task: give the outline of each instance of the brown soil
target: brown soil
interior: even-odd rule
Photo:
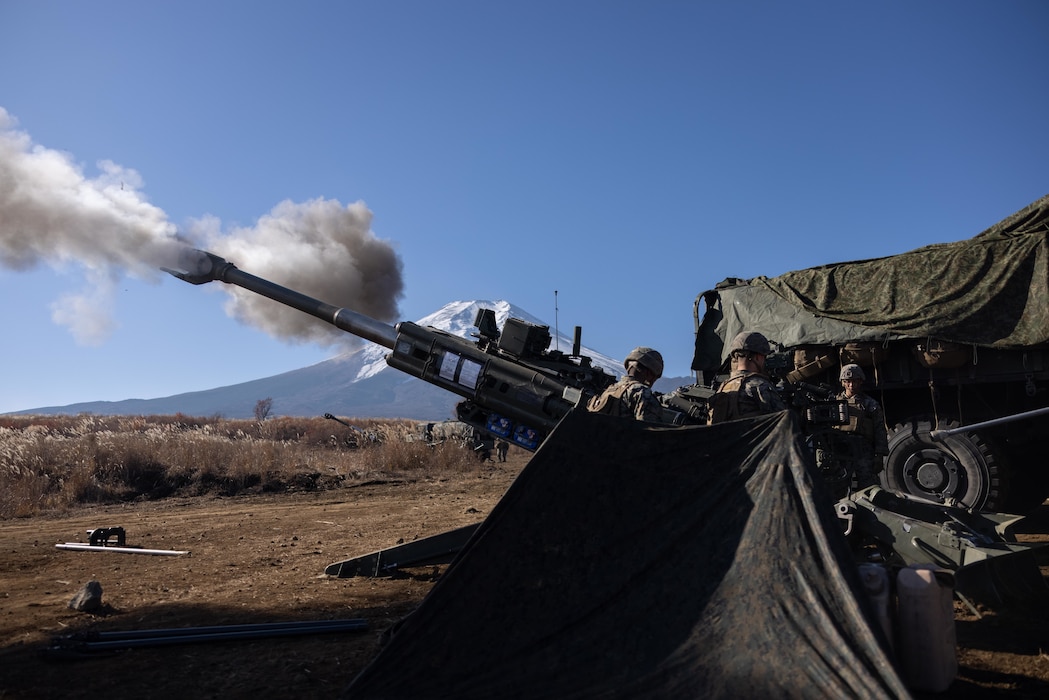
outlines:
[[[326,565],[484,519],[527,459],[522,452],[506,464],[493,464],[483,474],[435,482],[379,483],[322,492],[183,499],[78,509],[68,514],[3,522],[0,563],[0,698],[106,698],[112,700],[155,697],[304,698],[337,696],[377,652],[381,633],[421,602],[439,571],[432,567],[395,578],[331,578],[323,574]],[[1026,610],[973,613],[956,603],[960,672],[947,697],[1049,697],[1049,610]],[[314,620],[365,620],[368,629],[240,641],[205,642],[76,655],[54,653],[54,640],[87,630],[117,631]],[[61,550],[55,543],[86,542],[86,532],[97,527],[124,527],[129,547],[189,551],[179,557]],[[70,610],[67,603],[91,579],[102,583],[104,608],[96,615]],[[1049,542],[1049,504],[1026,522],[1027,538]]]

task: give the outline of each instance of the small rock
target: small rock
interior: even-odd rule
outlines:
[[[67,608],[74,610],[84,612],[96,612],[102,608],[102,587],[99,581],[92,580],[86,583],[70,601]]]

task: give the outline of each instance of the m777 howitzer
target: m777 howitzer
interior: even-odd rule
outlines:
[[[197,251],[190,270],[165,270],[192,285],[222,280],[314,316],[345,331],[390,349],[386,364],[463,397],[457,408],[458,420],[484,432],[504,438],[525,449],[535,450],[565,415],[614,382],[614,378],[579,354],[579,328],[571,355],[547,351],[550,341],[549,328],[510,318],[500,333],[492,311],[483,309],[477,316],[478,337],[475,343],[436,329],[404,321],[392,326],[350,310],[333,306],[240,270],[231,263],[211,253]],[[929,520],[929,513],[894,513],[882,498],[866,508],[848,504],[838,515],[861,533],[875,537],[891,554],[903,548],[914,559],[929,549],[932,562],[967,565],[977,557],[988,558],[1025,549],[1021,546],[1002,547],[995,543],[1006,533],[983,529],[979,537],[971,536],[972,526],[957,534],[961,516],[940,504],[936,521],[930,525],[936,536],[923,538],[920,547],[904,547],[916,523]],[[450,562],[478,527],[468,526],[329,565],[324,574],[340,577],[388,575],[404,568]],[[707,386],[682,387],[665,405],[677,415],[676,423],[704,422],[705,402],[712,392]],[[836,405],[820,387],[798,384],[793,389],[807,392],[816,406]],[[820,410],[818,423],[834,422],[833,411]]]
[[[314,316],[347,332],[392,350],[386,357],[387,365],[463,397],[456,409],[458,420],[533,452],[565,414],[614,382],[616,378],[591,364],[590,358],[580,355],[580,329],[576,326],[572,355],[547,350],[551,339],[548,327],[510,318],[499,331],[493,310],[483,309],[477,315],[478,340],[473,342],[439,330],[403,321],[393,326],[348,309],[329,304],[248,273],[219,256],[203,251],[193,251],[188,263],[189,270],[164,270],[187,282],[198,285],[217,280],[237,286]]]

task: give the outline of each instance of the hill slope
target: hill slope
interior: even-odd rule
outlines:
[[[252,418],[258,400],[273,398],[271,415],[301,416],[328,413],[342,416],[439,420],[452,418],[459,398],[449,392],[387,366],[384,358],[389,351],[385,348],[368,342],[364,347],[310,366],[268,377],[232,385],[160,398],[88,402],[23,410],[19,414],[169,415],[180,413],[197,416],[223,416],[229,418]],[[477,331],[472,325],[479,308],[493,308],[500,328],[509,316],[545,326],[540,319],[505,301],[454,301],[417,322],[420,326],[431,327],[468,339]],[[616,376],[623,374],[621,362],[583,346],[581,352],[592,358],[593,364]],[[571,348],[571,339],[562,335],[551,346],[563,349]],[[689,382],[662,379],[669,389]]]

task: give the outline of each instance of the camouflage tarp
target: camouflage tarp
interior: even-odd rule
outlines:
[[[723,341],[743,330],[756,330],[785,347],[807,344],[841,345],[848,341],[930,337],[970,345],[1003,348],[1049,345],[1049,196],[1046,196],[969,240],[932,245],[894,256],[827,265],[788,273],[774,278],[759,277],[751,280],[728,280],[697,298],[697,315],[703,301],[706,308],[697,342],[693,370],[714,369],[723,360]]]
[[[887,652],[888,645],[862,592],[858,571],[793,412],[709,426],[662,428],[627,419],[578,411],[569,414],[548,438],[416,611],[397,626],[387,644],[347,689],[348,698],[606,698],[892,698],[908,696]]]

